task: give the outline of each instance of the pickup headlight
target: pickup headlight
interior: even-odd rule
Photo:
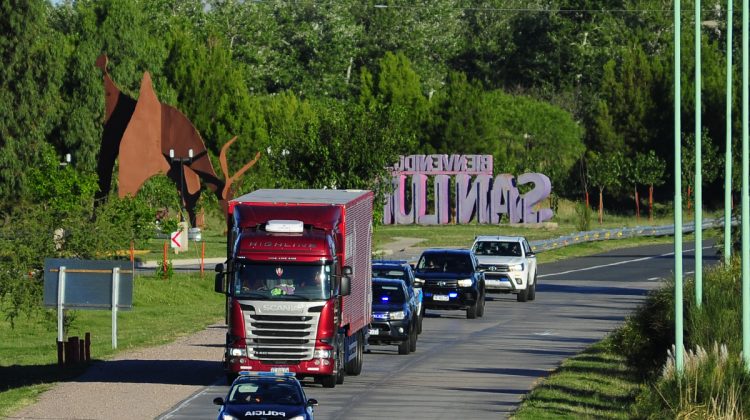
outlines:
[[[304,417],[300,415],[293,417],[288,420],[304,420]]]
[[[510,271],[523,271],[524,269],[524,264],[522,263],[518,264],[514,264],[509,266]]]
[[[223,414],[221,418],[223,419],[221,420],[237,420],[237,418],[229,414]]]
[[[404,311],[398,311],[394,312],[390,312],[390,319],[393,320],[400,320],[404,319],[406,315]]]
[[[472,285],[472,279],[459,279],[457,283],[458,287],[471,287]]]

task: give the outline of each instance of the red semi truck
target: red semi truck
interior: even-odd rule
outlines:
[[[345,374],[357,375],[361,372],[368,325],[371,321],[371,252],[373,193],[369,191],[347,190],[261,189],[229,201],[227,262],[216,266],[216,291],[227,295],[227,323],[226,348],[223,363],[229,381],[243,371],[293,372],[300,378],[312,376],[326,388],[343,383]]]

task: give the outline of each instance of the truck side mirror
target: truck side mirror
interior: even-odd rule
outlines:
[[[340,288],[340,293],[339,291],[340,296],[346,296],[350,295],[351,291],[351,277],[348,276],[350,275],[345,275],[341,277]]]
[[[225,275],[224,270],[224,264],[218,264],[214,267],[217,274],[215,276],[215,292],[220,293],[225,293],[224,282]]]

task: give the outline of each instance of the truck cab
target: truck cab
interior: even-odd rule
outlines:
[[[290,372],[301,378],[310,376],[328,388],[343,383],[345,374],[358,375],[361,371],[367,328],[371,319],[370,261],[371,237],[371,192],[307,190],[260,190],[230,202],[231,217],[227,264],[218,266],[215,290],[227,296],[227,329],[224,368],[229,382],[244,371]]]

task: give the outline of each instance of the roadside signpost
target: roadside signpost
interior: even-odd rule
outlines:
[[[112,349],[117,348],[117,310],[131,309],[132,305],[133,285],[133,273],[129,261],[112,261],[46,258],[45,262],[44,279],[44,305],[50,307],[56,307],[58,316],[58,342],[62,342],[64,338],[64,309],[101,310],[111,309],[112,313]]]

